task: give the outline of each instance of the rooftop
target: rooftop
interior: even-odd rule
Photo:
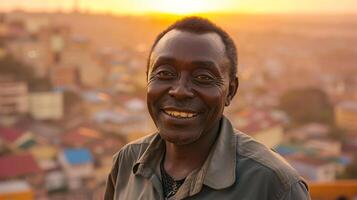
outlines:
[[[15,141],[23,135],[23,132],[20,130],[14,128],[10,128],[0,127],[0,139],[2,139],[8,142],[13,142]]]
[[[340,108],[348,110],[355,111],[356,113],[357,109],[357,101],[344,101],[340,103],[337,106]]]
[[[238,113],[238,118],[242,118],[240,121],[245,123],[238,124],[238,129],[246,133],[251,134],[257,133],[257,132],[262,130],[271,128],[281,124],[280,120],[273,117],[271,113],[272,112],[265,111],[260,109],[250,108],[251,109],[246,109]]]
[[[41,171],[33,156],[30,154],[23,154],[19,155],[12,155],[4,156],[0,157],[0,179],[16,177],[26,175],[33,174],[37,173]]]
[[[89,150],[84,148],[81,148],[77,149],[65,149],[64,151],[65,157],[68,162],[73,165],[90,163],[93,162],[93,159],[91,154]]]
[[[63,134],[61,137],[62,142],[67,145],[72,146],[83,146],[92,141],[94,141],[100,138],[101,138],[101,136],[100,132],[96,131],[96,130],[89,127],[82,126],[82,127],[77,128]]]
[[[0,194],[4,194],[9,193],[18,192],[22,191],[20,192],[31,190],[31,189],[28,183],[24,181],[15,181],[14,180],[10,181],[0,182]]]
[[[295,156],[287,156],[285,157],[289,163],[300,163],[315,167],[318,167],[330,164],[330,162],[325,160],[320,159],[316,157],[306,156],[302,155],[299,155]]]

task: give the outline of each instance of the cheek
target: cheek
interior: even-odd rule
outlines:
[[[224,106],[225,99],[227,92],[224,88],[213,87],[215,88],[212,88],[201,90],[198,89],[197,92],[198,94],[208,107],[212,109],[214,108],[215,110],[218,109],[220,110],[221,107],[225,107]]]
[[[170,87],[162,84],[159,84],[155,82],[152,82],[147,85],[147,102],[149,110],[154,106],[165,93],[169,88]]]

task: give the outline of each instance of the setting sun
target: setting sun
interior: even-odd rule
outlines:
[[[208,1],[198,0],[194,0],[196,1],[190,0],[172,0],[168,1],[161,1],[156,4],[155,11],[158,12],[172,14],[184,15],[188,14],[199,13],[208,12],[212,9],[212,5],[207,2]]]
[[[99,12],[121,14],[138,15],[154,13],[158,13],[178,15],[186,15],[208,13],[294,13],[352,13],[356,13],[356,6],[357,4],[355,0],[340,0],[337,4],[335,0],[295,0],[291,1],[281,0],[210,0],[104,0],[92,0],[88,1],[82,0],[63,0],[59,1],[55,0],[13,0],[9,1],[1,1],[0,6],[0,11],[6,11],[19,9],[22,10],[46,12],[53,11],[73,11],[75,6],[80,10],[101,13]]]

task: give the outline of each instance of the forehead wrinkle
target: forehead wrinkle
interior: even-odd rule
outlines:
[[[182,62],[186,64],[195,65],[197,65],[209,67],[218,67],[218,63],[208,58],[204,58],[190,59],[178,59],[174,56],[166,55],[163,55],[156,57],[153,62],[154,63],[162,62],[165,63],[178,63]]]
[[[171,57],[163,56],[159,56],[155,58],[150,64],[150,69],[154,70],[157,66],[155,66],[154,65],[159,62],[172,63],[173,63],[177,62],[175,58]],[[153,65],[154,67],[152,67]]]
[[[201,34],[188,32],[189,31],[183,31],[174,29],[165,34],[158,42],[154,48],[153,51],[154,52],[162,51],[162,49],[171,49],[187,51],[185,43],[189,40],[191,39],[192,42],[197,43],[194,47],[193,51],[199,51],[201,46],[207,45],[207,50],[216,52],[220,55],[226,57],[225,52],[225,45],[223,41],[220,36],[216,33],[212,32],[204,33]]]

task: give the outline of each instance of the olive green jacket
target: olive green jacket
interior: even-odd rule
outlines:
[[[229,120],[223,117],[221,123],[220,133],[207,159],[201,168],[190,173],[175,195],[169,200],[192,199],[257,200],[301,200],[310,199],[306,184],[296,171],[277,154],[248,136],[238,131],[234,131]],[[105,200],[137,200],[141,199],[150,200],[160,200],[164,199],[159,166],[165,150],[164,142],[158,134],[154,134],[125,145],[114,157],[114,163],[111,171],[108,177],[105,195]]]

